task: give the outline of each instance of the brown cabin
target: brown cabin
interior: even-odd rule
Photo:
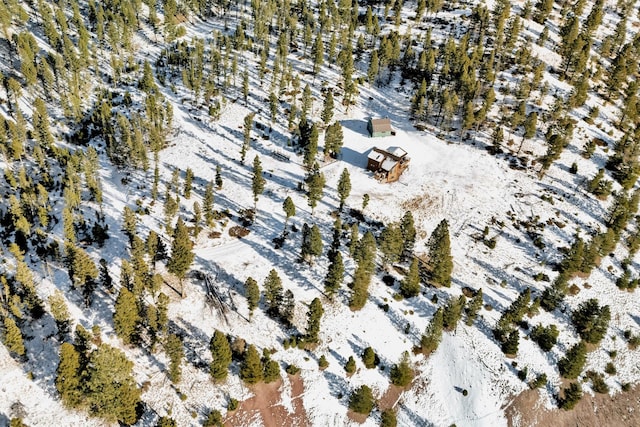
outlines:
[[[367,169],[373,172],[376,179],[388,183],[397,181],[408,166],[410,161],[406,151],[399,147],[390,147],[387,151],[374,147],[368,155]]]

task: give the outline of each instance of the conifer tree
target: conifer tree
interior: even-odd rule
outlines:
[[[336,158],[340,155],[343,144],[344,135],[343,134],[342,125],[337,121],[327,127],[325,134],[324,146],[324,150],[325,158],[329,157]]]
[[[364,349],[362,356],[362,360],[364,364],[367,369],[372,369],[375,367],[376,363],[376,359],[377,357],[375,352],[372,347],[369,346]]]
[[[223,381],[227,377],[230,364],[232,360],[232,354],[228,339],[222,332],[216,329],[210,342],[210,349],[212,357],[212,361],[210,367],[210,373],[214,381]]]
[[[609,305],[600,307],[597,299],[590,299],[580,304],[576,310],[572,314],[571,319],[573,324],[581,338],[587,343],[598,344],[605,336],[611,317]]]
[[[353,391],[349,399],[349,409],[360,414],[369,415],[375,404],[375,400],[373,396],[371,388],[365,385],[363,385]]]
[[[253,166],[252,189],[254,201],[254,210],[256,207],[259,196],[263,193],[265,184],[265,179],[263,176],[262,168],[259,156],[254,157]]]
[[[169,365],[168,376],[173,384],[180,383],[182,372],[180,365],[184,355],[183,345],[180,337],[174,334],[169,334],[166,339],[164,345],[165,352],[169,360]]]
[[[188,229],[181,218],[179,218],[175,229],[171,250],[171,255],[167,263],[167,270],[178,277],[180,281],[181,291],[181,296],[185,297],[183,286],[183,280],[192,263],[194,258],[194,254],[192,250],[193,244],[190,238]]]
[[[321,235],[319,227],[315,224],[311,227],[309,227],[307,225],[306,232],[303,225],[303,237],[301,254],[303,259],[307,261],[312,265],[314,257],[320,256],[322,254],[323,244]]]
[[[320,299],[316,297],[312,301],[309,307],[309,310],[307,314],[307,326],[305,334],[305,341],[309,343],[317,343],[320,330],[320,323],[324,310],[321,303]]]
[[[289,218],[295,216],[296,210],[295,205],[291,198],[287,196],[283,203],[283,210],[285,214],[284,232],[285,231],[286,232],[287,225]]]
[[[335,293],[340,287],[343,281],[344,275],[344,265],[342,256],[339,250],[332,259],[328,269],[324,284],[325,286],[325,291],[331,299]]]
[[[222,189],[223,185],[223,181],[221,167],[220,165],[216,165],[215,183],[218,190]]]
[[[439,345],[442,337],[443,325],[443,312],[442,308],[438,308],[435,313],[430,323],[426,328],[424,333],[421,338],[421,350],[423,354],[428,355],[435,351]]]
[[[240,372],[240,378],[246,383],[251,385],[263,381],[263,370],[260,356],[255,346],[251,343],[248,347],[245,353],[243,363],[242,361]]]
[[[337,190],[339,198],[339,211],[342,212],[346,199],[348,198],[351,190],[351,185],[350,176],[347,168],[344,168],[342,172],[337,186]]]
[[[284,292],[280,306],[278,309],[278,314],[280,319],[286,327],[290,327],[292,323],[294,312],[295,314],[295,299],[292,291],[288,289]]]
[[[51,310],[51,314],[55,321],[58,331],[58,335],[61,339],[70,332],[70,314],[64,296],[60,290],[56,289],[54,293],[49,296],[48,300]]]
[[[263,378],[265,383],[270,383],[276,381],[280,378],[280,366],[278,362],[274,360],[271,360],[268,356],[269,353],[264,353],[267,355],[263,359]]]
[[[7,349],[12,355],[20,357],[24,356],[26,352],[24,345],[22,334],[20,330],[13,319],[6,314],[3,319],[3,325],[4,331],[3,338],[3,342]]]
[[[587,353],[586,350],[586,345],[584,341],[581,341],[569,349],[564,357],[558,361],[558,366],[561,376],[568,379],[574,379],[579,376],[586,362]]]
[[[414,375],[411,367],[409,363],[409,353],[405,351],[402,355],[401,359],[398,364],[394,365],[391,369],[390,373],[391,383],[397,386],[404,387],[409,385],[412,380]]]
[[[391,223],[383,229],[380,235],[378,246],[382,255],[382,261],[385,266],[390,263],[394,263],[398,261],[403,249],[403,243],[402,234],[399,226],[395,223]]]
[[[414,222],[414,219],[411,211],[406,211],[401,220],[400,226],[400,230],[402,235],[403,243],[403,259],[405,259],[412,254],[416,239],[416,235],[417,235]]]
[[[137,419],[136,409],[140,401],[140,390],[136,386],[132,373],[133,363],[127,359],[123,352],[106,344],[102,344],[96,350],[91,353],[87,367],[84,388],[88,407],[92,415],[103,418],[109,422],[120,421],[127,424],[134,424]]]
[[[435,284],[441,286],[449,287],[451,283],[451,275],[453,268],[453,262],[451,254],[448,224],[447,220],[442,220],[431,235],[428,243],[429,253],[429,262],[431,267],[430,276],[431,281]]]
[[[353,374],[355,372],[356,368],[356,363],[354,358],[352,357],[354,356],[350,356],[347,361],[344,367],[345,371],[349,374]]]
[[[194,175],[193,171],[191,168],[187,168],[185,175],[184,186],[184,197],[189,200],[191,196],[192,186]]]
[[[420,287],[419,264],[417,258],[413,258],[407,276],[401,281],[400,288],[400,292],[405,298],[409,298],[417,296],[420,292]]]
[[[205,188],[205,191],[203,201],[203,207],[205,222],[208,227],[210,227],[213,225],[214,217],[214,212],[213,208],[214,204],[214,194],[213,183],[209,182]]]
[[[443,329],[446,331],[451,331],[455,329],[462,315],[462,311],[466,302],[466,298],[462,294],[458,299],[451,298],[447,304],[444,308],[443,315]]]
[[[78,408],[83,403],[83,395],[81,373],[82,368],[80,355],[73,344],[67,342],[63,342],[60,347],[59,356],[60,360],[56,372],[55,385],[63,403],[66,407],[73,408]]]
[[[466,321],[465,323],[469,326],[471,326],[475,320],[479,311],[482,307],[483,299],[483,293],[482,288],[479,288],[473,297],[469,302],[466,309]]]
[[[279,310],[282,303],[283,293],[282,283],[280,277],[275,269],[271,269],[264,283],[264,294],[267,305],[267,313],[273,317],[277,316],[279,314]]]
[[[582,390],[580,384],[576,382],[572,382],[568,387],[564,389],[564,397],[559,400],[559,407],[566,410],[570,410],[574,408],[577,403],[579,402],[582,397]]]
[[[241,164],[244,164],[247,152],[250,147],[251,139],[251,130],[253,126],[253,122],[255,113],[251,113],[244,117],[243,140],[241,147]]]
[[[311,208],[311,212],[313,216],[313,214],[318,202],[322,197],[324,192],[325,180],[324,174],[319,171],[318,163],[315,163],[312,170],[305,180],[306,181],[307,189],[308,204]]]
[[[518,330],[512,330],[509,334],[507,340],[502,344],[501,348],[503,352],[507,355],[514,356],[517,354],[518,348],[519,338],[519,334]]]
[[[245,295],[247,299],[248,307],[251,316],[254,310],[258,307],[260,296],[260,291],[256,280],[251,277],[248,277],[245,282],[244,286],[245,290]]]
[[[122,340],[126,344],[131,344],[137,341],[137,328],[140,322],[139,313],[135,295],[125,287],[122,287],[115,303],[115,311],[113,316],[114,324],[114,329],[116,333]]]
[[[321,118],[325,124],[325,125],[329,124],[333,116],[334,102],[333,91],[328,89],[324,100],[323,109],[321,113]]]

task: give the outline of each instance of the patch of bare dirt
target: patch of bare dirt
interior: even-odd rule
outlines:
[[[406,389],[395,385],[390,384],[388,388],[378,401],[378,408],[382,411],[394,408],[399,400],[402,393]]]
[[[282,385],[282,380],[268,384],[258,384],[250,387],[255,396],[239,403],[238,409],[226,417],[224,425],[228,427],[234,427],[245,426],[259,420],[261,425],[268,427],[306,427],[310,425],[302,402],[302,395],[304,391],[304,385],[300,375],[288,377],[291,383],[291,405],[293,409],[292,414],[282,403],[282,398],[280,389]]]
[[[564,426],[595,427],[608,426],[625,427],[640,426],[640,385],[627,392],[620,392],[612,396],[605,394],[585,395],[573,410],[567,411],[560,409],[549,410],[545,408],[538,390],[528,390],[515,397],[505,410],[509,427],[549,426],[557,427]]]

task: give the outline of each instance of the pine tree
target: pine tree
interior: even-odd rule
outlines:
[[[221,167],[220,165],[216,165],[215,183],[218,190],[222,189],[223,185],[223,180],[222,176]]]
[[[314,298],[309,306],[309,310],[307,314],[307,326],[305,334],[305,341],[309,343],[317,343],[320,330],[320,323],[324,310],[321,302],[319,298]]]
[[[59,357],[60,361],[57,368],[55,382],[56,389],[60,395],[62,401],[65,406],[71,408],[78,408],[83,403],[83,395],[81,373],[82,369],[80,355],[72,343],[64,342],[60,345]]]
[[[243,139],[243,143],[241,146],[241,164],[244,164],[247,152],[250,147],[251,139],[251,130],[253,126],[253,122],[255,113],[251,113],[244,117]]]
[[[399,260],[403,249],[403,243],[402,234],[399,226],[395,223],[391,223],[383,229],[380,235],[378,246],[382,254],[382,261],[385,266],[390,263],[394,263]]]
[[[356,368],[356,363],[354,358],[352,357],[354,356],[350,356],[347,361],[344,367],[345,371],[348,374],[352,374],[355,372]]]
[[[246,384],[255,384],[263,380],[263,371],[260,356],[255,346],[251,343],[248,347],[245,353],[243,363],[242,361],[240,372],[240,377]]]
[[[278,362],[267,357],[263,362],[264,369],[263,370],[263,378],[265,383],[270,383],[276,381],[281,378],[280,371],[280,366]]]
[[[340,287],[343,281],[344,277],[344,265],[342,256],[339,250],[332,259],[328,269],[324,284],[325,286],[325,290],[330,299],[335,293]]]
[[[324,148],[324,152],[325,158],[330,157],[335,159],[340,155],[343,144],[344,135],[343,134],[342,125],[337,121],[332,124],[328,126],[325,133]]]
[[[442,338],[443,324],[443,312],[442,308],[438,308],[435,313],[430,323],[425,330],[425,332],[421,338],[421,350],[423,354],[428,355],[435,351],[438,347]]]
[[[182,371],[180,365],[184,355],[183,345],[180,337],[174,334],[167,335],[164,345],[165,352],[169,360],[169,365],[168,376],[172,383],[176,384],[180,382]]]
[[[573,324],[581,338],[587,343],[598,344],[605,336],[611,317],[609,305],[600,307],[597,299],[589,299],[579,305],[577,309],[572,314],[571,319]]]
[[[395,411],[392,409],[386,409],[388,410],[384,410],[381,414],[381,422],[380,427],[397,427],[397,420]],[[420,4],[420,2],[426,2],[426,0],[419,0],[421,1],[417,4]]]
[[[483,293],[482,288],[479,288],[473,297],[469,302],[466,309],[466,321],[465,323],[469,326],[471,326],[475,320],[479,311],[482,307],[483,301]]]
[[[58,336],[61,338],[65,337],[70,331],[71,322],[70,319],[70,314],[64,296],[61,291],[56,289],[54,293],[49,296],[48,300],[51,310],[51,314],[55,321],[58,332]]]
[[[194,175],[193,171],[191,168],[187,168],[185,175],[184,186],[184,197],[189,200],[191,196],[192,186]]]
[[[367,369],[372,369],[374,368],[376,364],[376,360],[377,356],[375,352],[372,347],[369,346],[364,349],[362,356],[362,360],[364,364]]]
[[[278,314],[280,319],[286,327],[291,327],[292,322],[295,311],[295,298],[291,290],[287,289],[284,293],[281,304],[278,308]]]
[[[400,362],[392,367],[390,373],[390,377],[392,384],[397,386],[404,387],[408,386],[411,382],[414,376],[413,371],[409,363],[409,353],[405,351],[402,355]]]
[[[296,210],[295,204],[294,204],[292,200],[288,195],[287,197],[283,203],[283,210],[285,214],[284,232],[285,231],[286,232],[287,225],[289,218],[295,216]]]
[[[317,163],[315,163],[310,173],[305,180],[306,181],[307,189],[308,204],[311,208],[311,212],[313,216],[313,214],[318,202],[322,197],[324,192],[325,180],[324,174],[320,172]]]
[[[210,367],[210,373],[214,381],[223,381],[227,377],[232,358],[232,354],[228,339],[221,331],[215,330],[209,345],[212,357],[212,361]]]
[[[449,287],[451,283],[451,275],[453,268],[453,262],[451,254],[448,224],[447,220],[442,220],[432,234],[428,242],[429,252],[429,260],[431,268],[430,275],[431,281],[435,284],[441,286]]]
[[[344,168],[342,172],[337,186],[337,190],[339,198],[339,211],[342,212],[346,199],[348,198],[351,191],[351,185],[350,176],[347,168]]]
[[[190,238],[188,229],[181,218],[179,218],[175,230],[171,250],[171,255],[167,263],[167,270],[178,277],[180,281],[181,291],[181,296],[185,298],[184,290],[182,284],[184,278],[192,263],[194,258],[194,254],[192,250],[193,244]]]
[[[355,412],[362,414],[369,415],[375,404],[375,400],[373,396],[371,388],[365,385],[360,386],[360,387],[353,391],[349,399],[349,409]]]
[[[264,294],[267,305],[267,313],[274,317],[278,315],[280,307],[282,303],[283,293],[282,283],[280,277],[275,269],[271,269],[264,283]]]
[[[411,211],[406,211],[402,218],[400,225],[400,230],[402,235],[403,243],[403,249],[402,253],[404,258],[411,256],[415,243],[417,234],[414,223],[414,219]]]
[[[213,208],[214,204],[214,192],[213,183],[210,181],[205,188],[205,191],[203,201],[203,207],[205,222],[208,227],[210,227],[213,225],[214,217],[214,212]]]
[[[579,376],[586,362],[587,353],[586,350],[586,344],[582,341],[581,341],[569,349],[566,354],[558,363],[558,368],[560,373],[563,378],[574,379]]]
[[[99,282],[102,288],[109,292],[113,291],[113,280],[109,272],[107,263],[105,259],[101,258],[99,262],[100,267],[99,270]]]
[[[502,344],[501,348],[503,352],[507,355],[511,356],[515,356],[518,350],[519,336],[518,330],[512,330],[509,334],[507,340]]]
[[[126,424],[136,423],[137,417],[136,409],[140,401],[141,390],[137,388],[133,375],[133,363],[127,359],[123,352],[107,345],[103,344],[91,353],[86,372],[86,381],[84,386],[87,404],[91,414],[105,419],[109,422],[120,421]]]
[[[413,258],[410,267],[409,271],[406,277],[402,281],[400,285],[400,293],[406,298],[410,298],[419,295],[420,291],[419,263],[417,258]]]
[[[462,315],[462,311],[466,302],[466,298],[462,294],[458,299],[451,298],[447,304],[444,308],[443,315],[443,329],[446,331],[451,331],[455,329]]]
[[[20,330],[13,319],[6,314],[3,319],[4,334],[3,339],[4,344],[9,352],[14,356],[23,357],[26,352],[24,345],[22,334]]]
[[[263,193],[265,184],[265,179],[263,176],[262,168],[259,156],[254,157],[253,166],[252,189],[254,201],[254,210],[256,207],[259,196]]]
[[[334,111],[333,113],[334,105],[333,90],[327,90],[326,96],[324,100],[323,109],[321,113],[321,118],[326,126],[330,122],[333,117]]]
[[[126,344],[131,344],[137,341],[137,329],[141,319],[140,320],[136,299],[133,293],[125,287],[122,287],[115,303],[115,311],[113,317],[114,325],[114,329],[116,333],[122,340]]]
[[[248,307],[251,316],[254,310],[258,307],[260,296],[260,291],[257,282],[252,277],[248,277],[245,282],[244,286],[245,290],[245,295],[247,299]]]

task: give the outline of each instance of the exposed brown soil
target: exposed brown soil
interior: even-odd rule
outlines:
[[[310,425],[302,401],[302,395],[304,391],[304,385],[302,380],[299,375],[294,376],[288,376],[291,383],[291,405],[293,408],[293,413],[288,412],[287,408],[282,405],[282,398],[280,390],[282,384],[282,380],[268,384],[258,384],[250,387],[255,395],[251,398],[239,403],[238,409],[229,414],[225,420],[224,425],[228,427],[236,427],[249,425],[252,421],[260,420],[260,424],[266,427],[305,427]]]
[[[549,426],[558,427],[564,426],[595,427],[608,426],[625,427],[640,426],[640,385],[627,392],[621,392],[611,396],[607,394],[597,394],[593,396],[585,394],[573,410],[569,411],[558,409],[549,410],[545,409],[538,390],[528,390],[515,397],[513,401],[506,407],[505,412],[509,427]]]

